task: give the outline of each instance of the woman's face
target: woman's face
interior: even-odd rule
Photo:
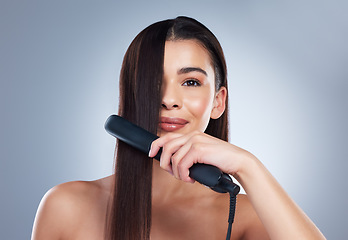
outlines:
[[[219,111],[215,109],[220,102],[222,93],[222,100],[225,101],[226,93],[226,88],[221,88],[217,94],[215,91],[215,76],[214,71],[209,54],[205,49],[194,40],[177,40],[175,41],[168,41],[165,43],[164,66],[164,73],[162,87],[163,94],[162,103],[162,107],[160,113],[160,122],[159,135],[162,136],[168,132],[187,133],[197,130],[197,131],[204,132],[209,122],[210,118],[217,118],[224,112],[224,101],[223,104],[223,110]]]

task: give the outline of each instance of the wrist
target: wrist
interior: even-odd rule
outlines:
[[[258,170],[262,164],[254,155],[247,151],[245,151],[245,155],[244,153],[241,159],[240,164],[240,165],[237,172],[233,173],[233,177],[244,186],[244,182],[252,180],[257,174]]]

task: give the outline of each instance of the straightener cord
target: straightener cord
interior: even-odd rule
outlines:
[[[234,220],[236,204],[236,195],[230,192],[230,210],[229,208],[228,228],[226,239],[226,240],[230,240],[231,236],[232,226],[232,224]]]

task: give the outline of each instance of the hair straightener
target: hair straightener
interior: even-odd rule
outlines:
[[[211,165],[196,163],[189,170],[189,176],[193,179],[215,191],[221,193],[229,192],[231,197],[230,206],[229,227],[227,237],[226,239],[230,239],[231,226],[234,218],[236,195],[240,192],[240,187],[233,182],[231,177],[216,167]],[[148,155],[152,142],[159,137],[136,125],[117,115],[111,115],[107,120],[105,124],[106,131],[113,136]],[[160,161],[161,149],[154,158]]]

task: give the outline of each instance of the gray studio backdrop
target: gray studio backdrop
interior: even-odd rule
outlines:
[[[118,94],[118,77],[122,59],[128,45],[138,32],[153,22],[181,15],[187,15],[198,19],[211,29],[221,42],[228,62],[230,97],[231,143],[246,149],[257,156],[329,239],[344,239],[347,235],[347,181],[345,177],[347,170],[347,75],[348,37],[347,28],[348,18],[346,1],[316,1],[312,0],[290,1],[188,1],[184,0],[168,1],[34,1],[0,0],[0,102],[1,106],[0,183],[0,239],[29,239],[36,211],[42,196],[52,187],[63,182],[77,180],[94,180],[112,174],[113,157],[115,140],[105,132],[103,125],[109,115],[117,112]]]

